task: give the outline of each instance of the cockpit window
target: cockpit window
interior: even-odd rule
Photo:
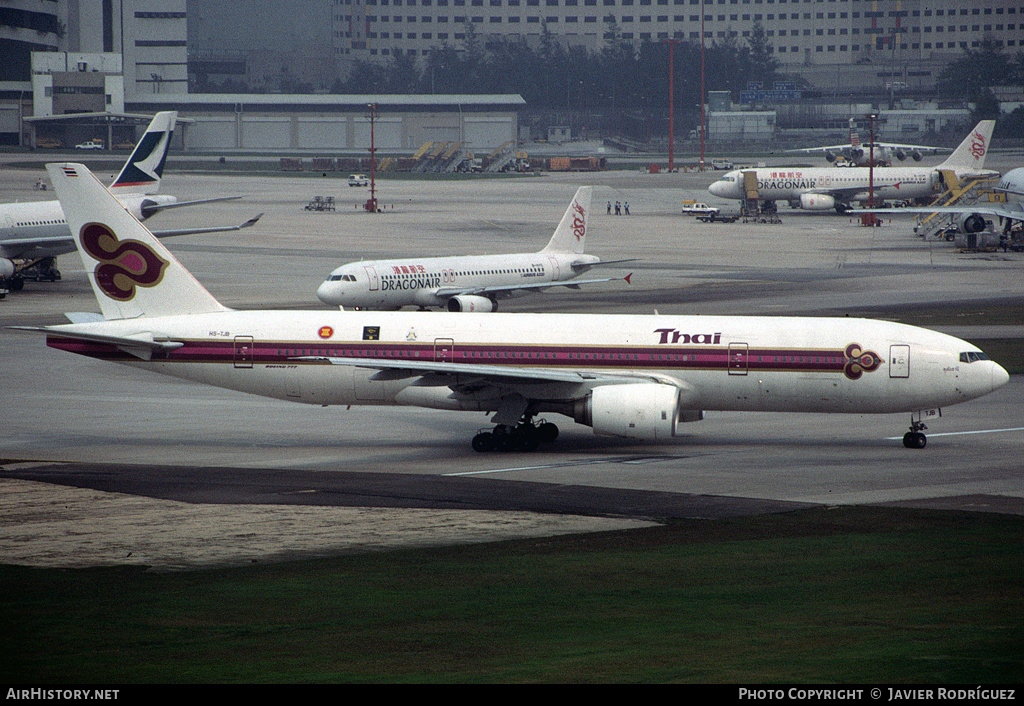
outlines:
[[[355,282],[356,280],[355,276],[350,274],[331,274],[326,281],[340,281]]]
[[[965,363],[971,363],[976,361],[989,360],[988,356],[982,352],[968,351],[970,352],[961,352],[959,355],[960,362]]]

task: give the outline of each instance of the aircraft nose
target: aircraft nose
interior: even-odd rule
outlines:
[[[724,196],[723,192],[725,187],[724,181],[718,180],[720,181],[713,182],[708,188],[710,193],[716,196],[722,197]]]
[[[992,367],[991,378],[992,390],[998,389],[1009,382],[1009,374],[1002,366],[993,362]]]
[[[337,283],[327,280],[322,283],[318,288],[317,293],[317,297],[325,304],[337,306],[339,301],[339,295]]]

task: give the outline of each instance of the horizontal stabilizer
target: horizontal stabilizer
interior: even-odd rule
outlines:
[[[113,345],[130,354],[144,360],[150,360],[156,351],[169,352],[183,347],[184,343],[170,340],[166,335],[155,334],[149,331],[140,332],[129,336],[117,336],[65,329],[61,327],[35,327],[13,326],[8,328],[47,334],[49,337],[64,338]]]

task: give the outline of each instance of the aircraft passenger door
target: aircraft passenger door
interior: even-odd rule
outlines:
[[[748,374],[748,344],[744,343],[730,343],[728,354],[728,371],[729,375],[740,375],[744,376]]]
[[[551,266],[552,281],[560,281],[560,270],[558,260],[555,256],[547,256]]]
[[[452,362],[454,354],[454,339],[448,338],[437,338],[434,342],[434,356],[436,362]]]
[[[253,352],[254,340],[253,336],[234,336],[234,368],[242,368],[251,369],[253,366]]]
[[[909,357],[910,349],[909,345],[891,345],[889,357],[889,372],[890,378],[909,378],[910,374],[910,364]]]
[[[375,268],[370,266],[364,266],[368,278],[370,291],[378,291],[379,287],[379,278]]]

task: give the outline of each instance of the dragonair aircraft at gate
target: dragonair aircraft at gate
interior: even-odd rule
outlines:
[[[876,201],[891,199],[907,200],[937,196],[947,185],[943,171],[951,172],[957,180],[999,175],[995,171],[985,170],[984,165],[990,143],[995,121],[983,119],[944,162],[934,167],[876,167],[820,168],[772,167],[731,171],[708,187],[710,193],[718,197],[745,201],[755,190],[764,212],[775,211],[777,201],[787,201],[792,208],[817,211],[834,210],[841,213],[851,208],[852,202],[863,202],[873,196]]]
[[[575,279],[594,266],[623,263],[633,260],[602,261],[596,256],[584,254],[590,211],[592,187],[580,187],[546,247],[541,252],[495,255],[410,258],[349,263],[334,270],[317,290],[317,297],[325,303],[346,308],[389,310],[405,306],[444,307],[453,312],[487,312],[497,310],[499,299],[521,296],[555,286],[576,287],[580,285],[618,280],[629,282],[631,274],[623,278]]]
[[[220,387],[315,405],[407,405],[444,410],[490,412],[495,429],[478,433],[472,442],[475,449],[530,449],[557,436],[557,426],[536,416],[556,412],[594,429],[595,433],[658,442],[672,439],[682,423],[701,420],[704,410],[840,413],[911,413],[911,428],[903,442],[910,448],[926,445],[919,413],[983,396],[1008,382],[1007,372],[972,344],[947,335],[898,323],[848,318],[635,315],[473,314],[323,310],[301,311],[235,311],[222,306],[81,164],[54,164],[47,167],[67,215],[102,314],[68,314],[73,323],[30,328],[45,333],[50,347]]]

